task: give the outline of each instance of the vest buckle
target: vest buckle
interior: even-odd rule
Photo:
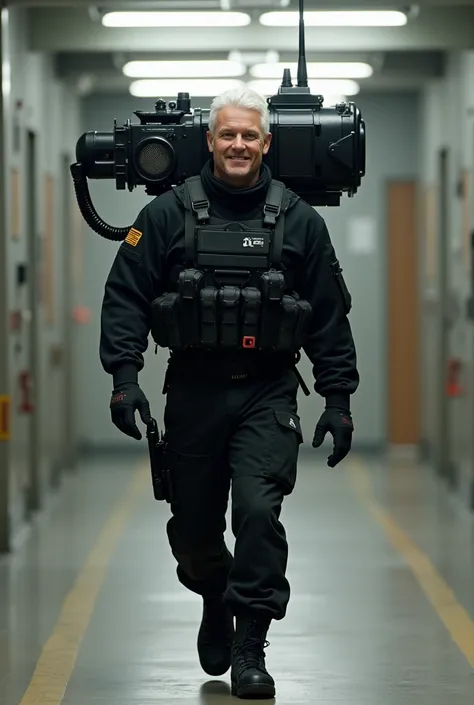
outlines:
[[[198,222],[202,222],[209,219],[209,211],[208,213],[209,206],[209,202],[206,198],[201,200],[197,200],[192,202],[192,207],[197,216]]]
[[[266,203],[263,208],[264,214],[264,224],[267,225],[274,226],[278,217],[280,214],[280,206],[269,203]]]

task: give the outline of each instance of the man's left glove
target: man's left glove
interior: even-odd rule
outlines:
[[[138,410],[142,421],[146,426],[152,422],[149,403],[143,392],[137,383],[133,382],[127,382],[115,387],[111,397],[110,406],[112,421],[119,430],[125,434],[137,440],[141,439],[142,435],[135,422],[135,411]]]
[[[333,453],[328,457],[327,464],[330,467],[335,467],[338,463],[344,459],[351,449],[352,435],[354,428],[350,412],[348,409],[327,405],[325,410],[317,424],[313,439],[312,446],[316,448],[322,445],[327,432],[330,432],[333,437]]]

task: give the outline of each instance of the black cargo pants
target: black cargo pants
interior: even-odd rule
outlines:
[[[172,552],[177,561],[177,575],[182,585],[201,595],[221,593],[234,615],[256,613],[276,620],[284,618],[290,595],[290,587],[286,575],[288,548],[285,529],[279,519],[283,498],[292,492],[295,484],[298,452],[302,437],[296,399],[298,383],[294,370],[263,371],[256,377],[224,378],[179,366],[168,371],[165,428],[169,447],[174,497],[171,506],[172,517],[167,524],[167,533]],[[232,527],[236,543],[233,557],[224,542],[225,520],[230,488]]]

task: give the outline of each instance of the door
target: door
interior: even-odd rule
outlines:
[[[409,447],[416,450],[420,442],[420,406],[419,349],[420,331],[418,302],[419,298],[418,287],[419,277],[416,211],[417,199],[417,187],[414,180],[388,183],[387,231],[388,235],[387,250],[388,274],[388,437],[389,443],[395,447]]]
[[[7,552],[10,548],[10,520],[9,516],[10,480],[9,443],[10,411],[10,404],[8,374],[8,348],[9,342],[6,335],[0,335],[0,553]],[[4,115],[2,75],[0,72],[0,331],[7,331],[7,312],[8,308],[7,295],[7,275],[8,267],[6,233],[6,202],[5,198],[6,178],[4,142]],[[2,45],[3,26],[0,13],[0,66],[2,62],[3,50]]]
[[[41,508],[42,496],[39,412],[40,408],[39,398],[40,362],[39,318],[40,296],[39,273],[39,253],[37,185],[37,143],[36,134],[30,129],[27,133],[26,156],[26,177],[24,207],[26,216],[28,303],[26,346],[26,367],[21,373],[25,376],[22,382],[22,397],[21,404],[22,412],[28,419],[29,440],[28,444],[29,456],[29,499],[28,506],[30,511],[35,511]]]
[[[434,442],[435,444],[434,461],[437,473],[448,480],[452,474],[450,470],[450,459],[452,455],[450,449],[449,414],[449,406],[446,391],[450,330],[453,320],[452,298],[449,286],[449,259],[450,253],[448,232],[449,228],[449,152],[447,148],[442,148],[438,155],[438,177],[437,181],[438,217],[437,261],[438,265],[438,305],[435,342],[436,348],[436,375],[434,380],[436,413]]]
[[[445,393],[446,361],[447,357],[448,317],[447,293],[448,283],[447,243],[448,215],[448,150],[444,148],[438,152],[436,179],[424,187],[422,210],[424,241],[421,308],[422,314],[421,358],[423,363],[420,375],[423,390],[421,408],[422,451],[425,460],[431,464],[439,476],[446,475],[449,435],[447,427],[448,417]]]
[[[73,246],[74,227],[72,215],[73,211],[73,197],[70,165],[73,160],[65,153],[62,158],[62,230],[61,235],[63,239],[63,264],[62,269],[64,274],[63,293],[63,338],[64,342],[63,353],[63,391],[61,407],[64,415],[63,437],[62,450],[63,467],[70,469],[74,467],[76,462],[76,442],[74,404],[74,319],[73,315],[74,301],[75,269],[73,258],[75,250]]]
[[[465,336],[464,375],[463,434],[461,464],[461,491],[465,497],[465,504],[474,512],[474,368],[474,186],[473,171],[466,173],[466,180],[464,192],[463,227],[467,281],[466,304],[464,312],[465,316]]]

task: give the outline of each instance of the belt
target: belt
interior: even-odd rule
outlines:
[[[218,382],[233,381],[237,382],[246,380],[267,378],[287,370],[293,370],[305,395],[310,397],[310,392],[299,371],[296,366],[301,357],[298,352],[296,359],[277,357],[273,358],[266,356],[260,359],[256,357],[247,361],[242,358],[237,360],[230,360],[217,359],[212,356],[207,360],[201,357],[197,360],[194,356],[174,355],[169,358],[162,393],[166,393],[170,375],[176,373],[181,378],[193,379],[197,378]]]

